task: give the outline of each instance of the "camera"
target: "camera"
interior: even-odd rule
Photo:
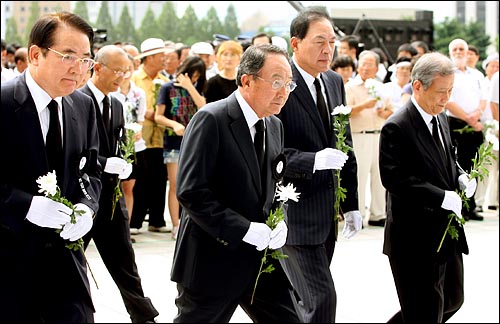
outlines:
[[[107,29],[97,29],[95,28],[93,29],[94,33],[94,43],[99,43],[101,44],[107,41]]]

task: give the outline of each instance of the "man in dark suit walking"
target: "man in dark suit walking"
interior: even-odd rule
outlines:
[[[342,77],[329,69],[333,58],[335,37],[332,21],[324,7],[310,7],[301,11],[291,24],[290,33],[293,52],[292,63],[293,80],[297,83],[297,89],[293,92],[279,115],[285,130],[285,152],[288,162],[284,181],[294,183],[301,194],[301,198],[298,203],[290,205],[288,211],[289,233],[287,242],[282,251],[290,257],[282,260],[285,270],[293,285],[296,305],[300,310],[303,322],[324,323],[335,322],[336,306],[336,292],[330,269],[337,237],[338,216],[334,212],[335,195],[337,184],[333,170],[341,170],[342,187],[346,189],[346,198],[340,205],[345,221],[343,233],[349,239],[361,229],[361,215],[358,209],[356,159],[352,151],[347,155],[335,148],[336,134],[333,130],[333,116],[330,115],[334,108],[345,103],[346,99]],[[352,147],[350,126],[346,132],[346,144]]]
[[[237,306],[241,306],[254,322],[299,322],[288,292],[289,283],[278,262],[274,262],[276,270],[260,277],[253,305],[251,296],[265,248],[278,249],[286,242],[287,228],[284,222],[273,231],[265,223],[270,211],[282,165],[278,161],[283,158],[283,129],[279,120],[273,115],[279,112],[295,85],[291,80],[292,75],[287,53],[278,47],[272,45],[250,46],[242,56],[237,75],[238,89],[227,98],[206,105],[195,114],[186,129],[180,151],[177,187],[177,196],[183,208],[170,278],[177,283],[178,295],[175,301],[179,311],[173,322],[228,323]],[[253,142],[257,124],[265,124],[263,164],[260,168]],[[268,257],[268,261],[276,261]]]
[[[14,79],[1,85],[0,132],[4,154],[0,161],[0,293],[0,322],[38,323],[52,322],[67,323],[89,323],[94,321],[94,309],[91,297],[83,249],[71,250],[64,245],[78,240],[91,229],[93,217],[97,211],[101,185],[100,179],[101,167],[97,161],[98,139],[95,110],[92,99],[74,89],[94,63],[91,58],[90,47],[93,40],[93,28],[76,15],[64,11],[41,16],[34,24],[29,37],[28,51],[29,66],[26,71]],[[62,196],[69,200],[79,210],[85,211],[82,215],[75,215],[77,223],[70,223],[71,209],[40,194],[36,180],[54,170]]]
[[[459,310],[464,300],[463,263],[462,254],[468,254],[468,247],[463,227],[454,218],[451,224],[458,231],[458,239],[453,239],[447,233],[439,252],[437,252],[449,221],[448,215],[452,212],[461,218],[462,201],[456,190],[465,188],[467,197],[472,196],[476,188],[476,180],[469,181],[468,177],[458,165],[450,135],[450,127],[444,111],[453,87],[455,68],[450,59],[439,53],[424,54],[412,69],[413,95],[406,105],[386,121],[381,131],[379,164],[382,183],[389,193],[383,252],[388,256],[393,275],[401,309],[390,319],[389,323],[438,323],[445,322]]]
[[[84,237],[86,246],[92,238],[103,261],[121,293],[127,311],[130,315],[132,322],[153,322],[158,313],[152,304],[150,299],[144,296],[140,277],[136,266],[134,250],[131,243],[128,216],[128,212],[119,207],[125,205],[122,196],[113,211],[114,192],[118,179],[127,179],[132,170],[132,165],[121,158],[120,145],[125,136],[123,108],[119,100],[112,96],[108,96],[110,92],[116,91],[124,77],[133,73],[129,69],[129,60],[125,51],[114,45],[107,45],[98,50],[95,58],[96,62],[92,78],[80,90],[92,97],[97,108],[96,111],[100,145],[98,157],[99,161],[103,166],[102,183],[103,187],[99,205],[99,211],[95,219],[92,231]]]

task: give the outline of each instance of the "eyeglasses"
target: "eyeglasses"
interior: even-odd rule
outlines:
[[[90,58],[79,58],[73,55],[61,53],[53,49],[49,48],[46,48],[49,50],[61,56],[62,62],[67,65],[74,65],[77,61],[80,65],[80,67],[82,67],[88,70],[92,69],[95,63],[95,61]]]
[[[106,67],[112,71],[117,77],[121,77],[128,78],[131,76],[131,71],[129,70],[126,71],[112,70],[110,67],[103,63],[99,63],[102,65]]]
[[[286,82],[278,79],[271,81],[264,79],[257,75],[255,75],[255,77],[261,80],[272,84],[272,88],[275,90],[280,90],[283,86],[289,92],[291,92],[296,88],[297,84],[293,81]]]

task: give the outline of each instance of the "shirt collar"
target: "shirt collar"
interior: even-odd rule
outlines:
[[[29,91],[35,103],[36,108],[38,113],[39,113],[48,106],[52,99],[56,101],[61,109],[62,105],[62,97],[51,98],[49,94],[43,89],[39,86],[30,74],[29,67],[26,71],[26,83]]]

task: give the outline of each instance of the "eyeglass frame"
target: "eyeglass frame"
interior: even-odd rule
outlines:
[[[286,82],[282,80],[278,79],[272,80],[274,81],[267,80],[263,78],[258,75],[253,76],[261,80],[272,84],[272,88],[275,90],[280,90],[284,86],[286,91],[291,92],[295,90],[297,86],[297,84],[292,80]]]
[[[97,62],[90,58],[79,58],[74,55],[68,54],[64,54],[53,49],[49,47],[47,47],[48,50],[59,55],[61,58],[62,63],[69,65],[72,65],[78,62],[80,63],[80,67],[82,67],[85,62],[89,62],[89,67],[88,65],[87,70],[91,70],[95,64]]]
[[[102,62],[97,62],[100,64],[104,66],[110,70],[118,77],[129,78],[132,74],[133,73],[129,70],[128,70],[125,72],[119,70],[115,70],[111,69],[108,65]]]

